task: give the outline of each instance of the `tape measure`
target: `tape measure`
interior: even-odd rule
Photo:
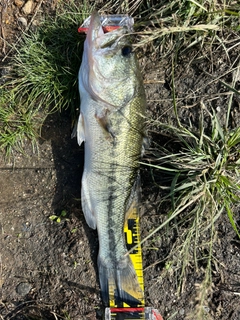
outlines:
[[[127,249],[130,253],[129,255],[132,261],[138,280],[142,292],[144,292],[143,270],[142,265],[142,257],[141,246],[139,245],[140,241],[139,217],[138,212],[137,205],[133,204],[126,215],[128,217],[125,223],[124,228],[125,240]],[[121,307],[126,308],[132,307],[124,302],[115,301],[115,293],[114,295],[115,285],[113,284],[109,283],[109,306],[112,308],[117,308]],[[141,300],[136,307],[144,307],[144,300]]]
[[[105,308],[105,320],[128,320],[132,319],[139,320],[163,320],[160,314],[156,309],[149,307],[145,307],[145,302],[143,298],[137,306],[133,308],[128,305],[124,302],[114,301],[114,292],[115,286],[110,284],[109,285],[109,308]],[[142,257],[142,253],[140,243],[140,234],[139,217],[138,208],[136,205],[131,207],[130,212],[127,214],[128,218],[125,223],[124,230],[126,244],[131,259],[137,275],[139,284],[144,293],[144,281],[143,276]]]

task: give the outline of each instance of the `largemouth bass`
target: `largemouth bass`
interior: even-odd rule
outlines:
[[[97,228],[99,243],[98,265],[100,284],[103,302],[107,306],[109,299],[109,284],[115,288],[115,299],[126,302],[130,305],[137,305],[139,300],[143,299],[143,293],[137,280],[137,276],[127,251],[123,229],[127,213],[137,200],[139,185],[139,160],[141,156],[144,132],[146,102],[142,79],[137,61],[132,49],[128,29],[123,27],[108,33],[104,34],[98,13],[93,12],[84,46],[84,50],[79,75],[79,88],[81,100],[80,113],[77,128],[77,135],[79,146],[85,141],[85,149],[84,170],[82,179],[81,198],[82,207],[86,221],[91,228]]]

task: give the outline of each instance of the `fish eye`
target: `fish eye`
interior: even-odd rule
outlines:
[[[130,46],[124,46],[122,49],[122,56],[128,56],[132,51],[132,47]]]

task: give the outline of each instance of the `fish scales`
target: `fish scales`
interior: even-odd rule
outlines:
[[[145,108],[146,104],[143,83],[136,58],[132,51],[127,29],[121,28],[107,34],[103,32],[98,14],[94,12],[92,16],[87,36],[85,41],[82,62],[79,73],[79,88],[81,100],[80,115],[78,123],[77,134],[79,144],[85,141],[85,155],[81,194],[82,208],[88,225],[93,228],[97,228],[99,243],[98,265],[100,284],[103,301],[107,306],[109,298],[109,282],[114,286],[117,299],[124,301],[131,305],[135,305],[143,298],[143,293],[139,285],[135,271],[127,251],[123,229],[127,212],[133,203],[137,202],[139,185],[139,161],[142,150],[145,120]]]

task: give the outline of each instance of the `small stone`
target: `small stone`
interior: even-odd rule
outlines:
[[[27,22],[26,18],[22,17],[18,17],[18,21],[21,26],[22,27],[26,28],[27,26]]]
[[[25,4],[22,9],[22,12],[27,15],[31,14],[33,9],[33,2],[32,0],[28,0]]]
[[[16,288],[16,291],[19,295],[24,296],[28,294],[32,288],[32,285],[26,282],[21,282],[23,283],[19,283]]]
[[[209,313],[210,312],[210,308],[207,306],[203,306],[203,309],[205,313]]]
[[[21,0],[15,0],[14,3],[18,8],[21,8],[22,7],[24,2]]]
[[[180,309],[179,313],[182,317],[185,313],[185,310],[184,309]]]

